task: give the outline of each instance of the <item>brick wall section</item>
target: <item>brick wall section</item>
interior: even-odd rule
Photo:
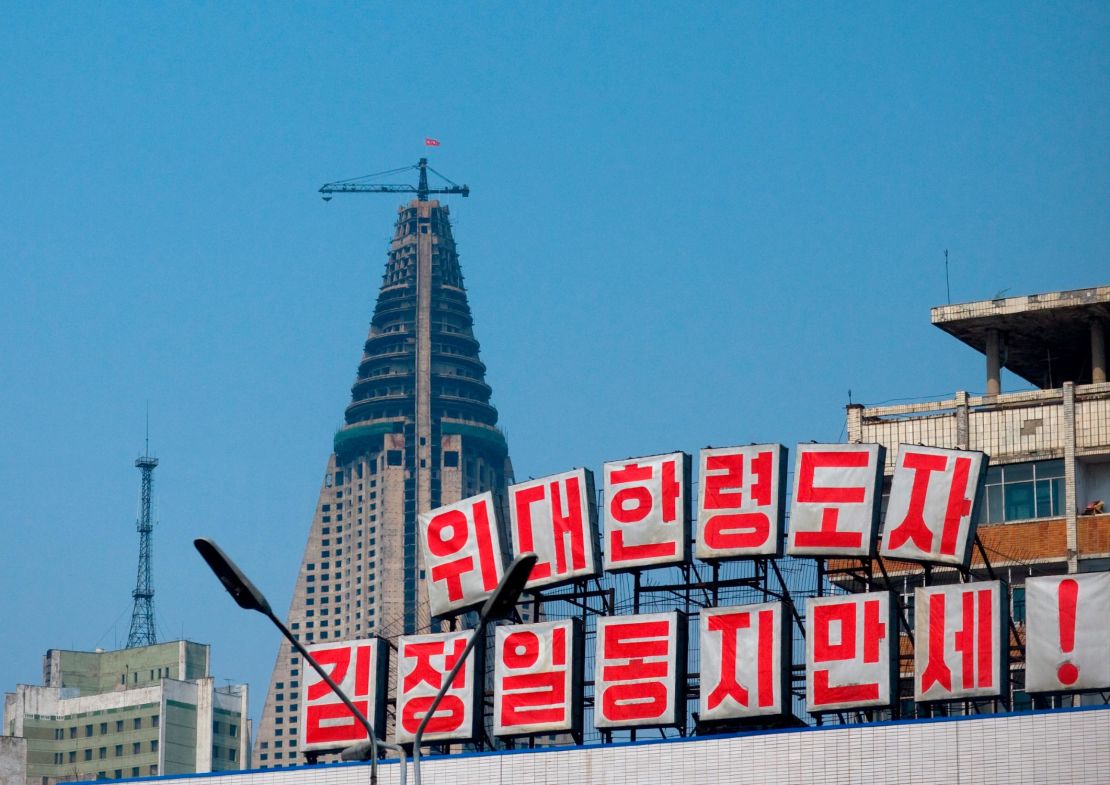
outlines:
[[[1103,515],[1081,516],[1077,519],[1078,539],[1080,558],[1094,558],[1110,556],[1110,514]]]

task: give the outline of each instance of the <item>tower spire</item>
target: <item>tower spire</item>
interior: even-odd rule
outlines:
[[[153,600],[154,593],[151,575],[152,534],[153,524],[151,507],[152,501],[153,470],[158,464],[158,459],[149,455],[149,412],[148,408],[145,447],[145,454],[134,461],[141,474],[141,495],[140,514],[136,524],[140,539],[139,558],[136,586],[133,592],[134,603],[127,648],[152,645],[157,642],[156,635]]]

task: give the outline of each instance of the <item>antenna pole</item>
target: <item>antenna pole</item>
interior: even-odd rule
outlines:
[[[950,306],[951,300],[949,276],[949,253],[947,248],[944,252],[945,260],[946,291],[947,297],[947,301]]]

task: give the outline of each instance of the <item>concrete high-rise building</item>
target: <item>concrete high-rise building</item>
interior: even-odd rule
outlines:
[[[217,686],[209,673],[209,646],[184,640],[148,646],[97,652],[50,650],[43,659],[44,686],[20,685],[4,697],[4,734],[23,740],[25,755],[24,779],[27,785],[49,785],[56,782],[236,770],[249,767],[250,738],[247,685]]]
[[[446,206],[435,200],[417,199],[400,208],[380,290],[342,428],[335,434],[287,618],[288,627],[306,644],[360,638],[375,634],[389,638],[431,629],[416,532],[417,514],[487,490],[499,496],[513,479],[505,437],[498,428],[477,340]],[[254,763],[262,768],[303,763],[297,744],[304,664],[287,643],[281,643],[256,736]]]
[[[1106,329],[1110,322],[1110,286],[941,306],[931,310],[932,323],[985,355],[986,371],[982,396],[959,391],[946,400],[873,407],[850,405],[847,411],[847,434],[852,443],[882,443],[887,449],[885,496],[900,443],[984,451],[990,457],[977,532],[982,548],[973,550],[970,569],[977,579],[996,576],[1008,582],[1011,592],[1011,614],[1017,630],[1023,634],[1025,618],[1024,583],[1029,576],[1098,571],[1110,569],[1110,428],[1110,385],[1107,381]],[[919,565],[887,561],[884,573],[849,560],[829,560],[830,577],[844,588],[861,589],[868,574],[872,584],[884,584],[903,594],[903,602],[912,609],[913,589],[928,578],[931,583],[956,582],[960,577],[954,569],[935,568],[928,577]],[[1003,367],[1037,389],[1012,392],[1002,391]],[[1029,697],[1020,690],[1024,673],[1015,669],[1012,698],[1016,707],[1028,705]],[[1084,702],[1105,703],[1104,698],[1084,696]]]

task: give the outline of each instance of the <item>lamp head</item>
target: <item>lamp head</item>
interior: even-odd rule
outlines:
[[[205,538],[194,539],[194,545],[200,554],[238,605],[245,609],[258,611],[267,615],[272,615],[271,607],[264,596],[221,549],[212,540]]]
[[[506,618],[515,606],[526,583],[533,567],[537,560],[537,554],[529,552],[517,556],[509,566],[499,584],[483,606],[480,613],[480,618],[484,621],[492,621]]]

